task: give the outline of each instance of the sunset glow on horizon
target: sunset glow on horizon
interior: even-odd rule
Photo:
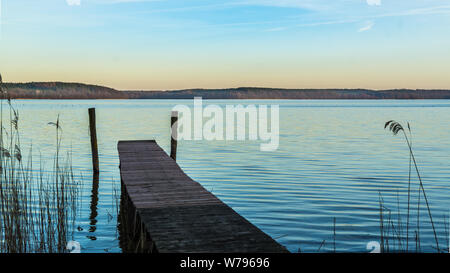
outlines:
[[[0,72],[6,82],[54,81],[75,82],[103,85],[122,90],[163,90],[197,88],[227,88],[245,86],[291,88],[357,88],[380,89],[404,88],[419,89],[450,89],[450,4],[443,0],[419,0],[405,1],[383,0],[243,0],[193,0],[189,1],[169,0],[46,0],[39,1],[22,0],[1,0]]]

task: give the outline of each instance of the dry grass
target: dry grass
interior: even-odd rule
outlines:
[[[78,196],[78,184],[74,178],[71,166],[71,154],[61,157],[61,125],[58,117],[56,122],[48,123],[55,127],[55,152],[52,171],[46,176],[41,161],[39,170],[35,171],[32,164],[32,153],[31,148],[26,164],[21,149],[19,127],[19,112],[11,105],[11,100],[7,99],[7,108],[4,110],[4,98],[0,103],[0,202],[0,253],[58,253],[67,252],[66,248],[67,242],[73,235]],[[1,75],[0,78],[0,90],[2,98],[7,97],[7,93],[2,87]],[[6,113],[7,122],[3,121]]]
[[[438,252],[443,252],[447,250],[440,246],[435,224],[432,213],[428,197],[426,193],[422,179],[414,153],[412,149],[412,138],[411,127],[409,123],[407,125],[408,134],[403,126],[397,122],[392,120],[385,123],[384,129],[389,129],[395,136],[402,132],[409,150],[409,170],[408,181],[406,223],[405,227],[401,218],[399,197],[398,195],[397,221],[394,220],[393,211],[385,206],[380,192],[380,243],[382,252],[409,252],[413,251],[417,252],[421,252],[421,229],[420,214],[423,198],[428,215],[429,222],[434,236],[434,244],[433,248]],[[415,229],[411,231],[411,212],[413,204],[411,204],[412,196],[412,172],[413,166],[416,173],[418,181],[417,204],[417,215]],[[415,245],[415,249],[411,247],[411,240]],[[446,237],[448,237],[448,229],[445,228]]]

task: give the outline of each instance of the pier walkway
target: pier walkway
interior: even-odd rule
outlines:
[[[153,140],[147,141],[119,141],[118,146],[122,187],[128,196],[129,200],[150,240],[154,252],[162,253],[288,253],[285,248],[240,215],[197,182],[187,176],[174,160],[166,154],[162,148]]]

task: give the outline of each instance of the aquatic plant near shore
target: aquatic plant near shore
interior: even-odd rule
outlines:
[[[403,213],[400,207],[400,195],[397,191],[397,211],[391,209],[386,206],[381,191],[379,193],[379,225],[380,233],[379,242],[374,241],[367,243],[367,250],[372,250],[371,253],[406,252],[414,251],[410,242],[415,243],[415,252],[423,252],[423,244],[420,231],[424,229],[424,222],[420,220],[421,208],[425,202],[429,220],[434,238],[434,244],[430,247],[441,253],[450,251],[450,230],[448,222],[449,216],[443,215],[443,222],[444,226],[440,233],[444,235],[444,242],[448,247],[443,246],[439,243],[435,220],[432,214],[428,196],[425,190],[424,185],[415,156],[412,149],[412,135],[410,123],[407,124],[407,132],[401,124],[392,120],[385,123],[384,129],[389,129],[395,136],[403,131],[409,152],[409,164],[408,181],[407,196],[406,227],[404,224],[402,218]],[[412,172],[414,168],[418,179],[417,204],[412,203],[413,197],[413,179]],[[334,217],[332,231],[333,245],[328,247],[328,251],[332,252],[336,252],[336,219]],[[417,218],[414,231],[412,228],[411,213],[415,204],[417,206]],[[317,250],[319,253],[324,247],[326,242],[324,239]],[[298,253],[303,251],[298,247]]]
[[[73,233],[77,207],[78,185],[74,178],[71,166],[71,157],[69,153],[66,158],[61,158],[61,128],[58,116],[56,123],[49,123],[55,125],[56,135],[55,153],[52,173],[46,177],[41,161],[39,172],[33,170],[31,148],[27,163],[24,163],[24,157],[21,148],[19,128],[19,112],[11,105],[11,100],[7,99],[9,118],[6,122],[3,121],[4,103],[3,98],[0,102],[0,253],[58,253],[67,252],[66,248],[67,242]],[[3,89],[0,75],[0,90],[2,97],[7,97],[7,92]]]
[[[439,241],[437,235],[434,221],[432,215],[430,206],[417,163],[417,162],[412,149],[412,143],[404,128],[400,123],[393,120],[386,122],[384,128],[390,130],[395,137],[398,133],[403,132],[404,137],[409,150],[409,166],[408,189],[408,202],[407,213],[406,236],[406,251],[409,251],[409,231],[410,211],[411,189],[411,162],[413,163],[419,182],[419,190],[417,208],[417,231],[415,231],[416,237],[416,250],[420,248],[420,235],[419,231],[420,225],[419,218],[420,220],[420,196],[422,194],[425,201],[428,213],[434,236],[437,251],[440,252]],[[385,245],[384,234],[383,204],[383,202],[380,193],[380,210],[381,250],[388,250]],[[400,210],[399,213],[399,223],[396,230],[391,220],[389,221],[394,232],[396,232],[399,244],[401,244],[401,227]],[[411,137],[411,127],[408,121],[407,125],[408,131]],[[391,216],[389,211],[389,220]]]

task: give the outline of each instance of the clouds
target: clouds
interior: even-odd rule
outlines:
[[[358,32],[363,32],[371,30],[375,24],[373,21],[369,21],[367,22],[366,22],[364,26],[359,29]]]
[[[66,0],[66,3],[70,6],[80,6],[81,4],[81,0]]]
[[[381,0],[367,0],[367,4],[371,6],[380,6],[381,4]]]
[[[373,21],[367,21],[363,27],[359,28],[358,32],[365,32],[371,30],[375,24],[375,22]],[[381,0],[366,0],[367,4],[370,6],[381,6]]]
[[[129,9],[139,9],[138,14],[159,14],[151,17],[164,20],[164,23],[154,25],[163,25],[177,17],[181,21],[185,20],[187,24],[179,23],[180,28],[184,28],[193,22],[202,26],[213,28],[222,27],[241,31],[243,26],[248,26],[247,29],[274,32],[301,27],[309,27],[331,25],[352,24],[353,32],[365,32],[371,30],[375,24],[381,28],[390,17],[397,17],[442,14],[450,14],[450,9],[447,0],[428,0],[430,5],[424,5],[422,0],[400,1],[393,3],[386,3],[381,0],[256,0],[192,0],[188,1],[174,0],[83,0],[83,4],[87,8],[97,5],[113,5],[118,4]],[[82,0],[65,0],[69,6],[80,6]]]
[[[161,2],[166,0],[89,0],[90,2],[100,4],[114,4],[131,3],[148,2]],[[168,0],[167,2],[169,2]]]

